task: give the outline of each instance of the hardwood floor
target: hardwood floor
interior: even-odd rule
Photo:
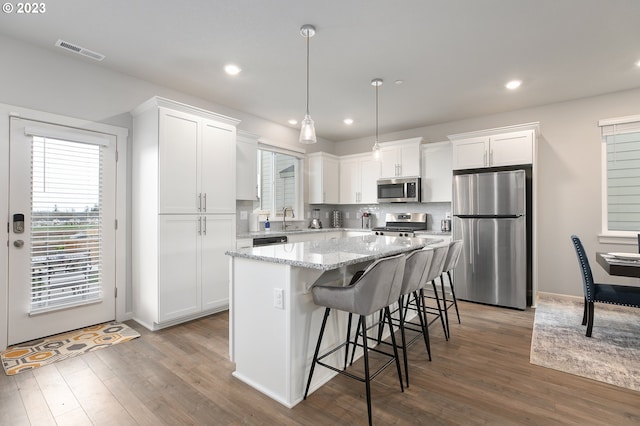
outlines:
[[[0,374],[0,425],[183,425],[312,425],[367,424],[364,384],[339,376],[292,409],[288,409],[232,377],[233,365],[228,359],[228,315],[223,313],[152,333],[132,321],[128,323],[142,334],[139,339],[10,377]],[[512,310],[460,302],[462,325],[452,322],[450,342],[445,342],[440,324],[436,322],[431,327],[433,362],[427,362],[424,346],[420,340],[409,348],[410,387],[401,394],[394,368],[389,368],[374,380],[372,387],[374,424],[489,425],[544,425],[567,424],[594,425],[640,425],[640,393],[529,364],[530,344],[534,312]]]

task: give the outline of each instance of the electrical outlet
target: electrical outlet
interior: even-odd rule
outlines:
[[[350,219],[350,214],[348,210],[345,214],[346,219]]]
[[[273,299],[274,307],[275,308],[280,309],[284,309],[284,294],[283,289],[279,288],[274,288],[274,294],[273,292],[274,301]]]
[[[240,213],[240,220],[247,220],[248,218],[248,212],[243,210],[241,210]]]

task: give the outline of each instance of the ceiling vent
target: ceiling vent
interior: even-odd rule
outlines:
[[[84,56],[90,58],[94,60],[101,61],[105,58],[105,55],[89,50],[65,41],[59,39],[56,43],[56,47],[57,46],[64,49]]]

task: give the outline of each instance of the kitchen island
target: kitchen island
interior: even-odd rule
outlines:
[[[233,376],[288,407],[293,407],[302,400],[324,309],[313,303],[311,287],[318,283],[347,284],[355,272],[363,269],[378,258],[412,251],[443,242],[437,238],[408,238],[367,235],[362,236],[293,243],[243,249],[227,252],[230,257],[230,331],[229,335],[230,355],[236,366]],[[345,337],[347,315],[341,311],[330,316],[323,342],[323,350],[337,346]],[[330,380],[336,373],[327,369],[318,369],[314,375],[311,392]],[[345,356],[338,350],[333,356],[336,364]]]

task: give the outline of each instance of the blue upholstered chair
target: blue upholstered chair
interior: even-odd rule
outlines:
[[[636,307],[640,307],[640,287],[609,284],[602,284],[594,283],[592,272],[588,259],[583,246],[580,240],[576,235],[572,235],[571,238],[574,245],[580,268],[583,281],[584,293],[584,309],[582,325],[587,325],[586,336],[591,338],[594,320],[594,302],[608,303],[612,304]]]

